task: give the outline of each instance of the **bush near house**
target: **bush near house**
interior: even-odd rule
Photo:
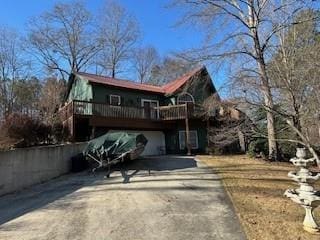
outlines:
[[[56,143],[61,142],[66,139],[67,133],[66,129],[64,129],[61,123],[56,123],[52,126],[45,124],[38,119],[32,118],[28,116],[23,114],[14,113],[7,116],[4,121],[0,127],[0,149],[6,149],[14,147],[26,147],[38,145],[44,145]]]
[[[214,95],[211,97],[207,98],[203,104],[203,108],[207,119],[210,123],[210,127],[208,129],[208,143],[209,141],[208,152],[211,154],[217,155],[224,154],[231,154],[242,153],[247,151],[247,147],[251,134],[251,130],[253,126],[251,121],[245,113],[239,110],[234,102],[221,101],[219,97]]]

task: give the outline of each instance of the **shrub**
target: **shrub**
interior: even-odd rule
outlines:
[[[260,156],[260,157],[269,155],[268,154],[268,146],[267,139],[265,138],[254,138],[249,144],[248,148],[248,152],[249,156],[254,157]]]
[[[26,115],[22,115],[14,113],[6,117],[4,122],[1,127],[1,131],[5,137],[17,140],[17,142],[20,142],[20,146],[30,146],[41,143],[48,143],[51,130],[50,126],[48,126],[36,119],[31,118]]]
[[[209,147],[208,150],[211,153],[209,154],[215,155],[232,154],[236,154],[241,153],[241,148],[238,140],[235,140],[227,144],[221,145],[222,144],[217,144],[217,142],[211,142]]]
[[[292,158],[293,157],[295,157],[296,153],[297,144],[290,142],[282,142],[280,143],[279,144],[279,151],[281,155],[281,159],[284,160],[288,160]]]
[[[251,157],[259,157],[266,158],[267,155],[268,157],[268,142],[267,138],[254,138],[250,143],[248,149],[248,155]],[[280,160],[286,161],[295,156],[296,149],[297,145],[295,143],[282,141],[278,142],[279,154]]]
[[[52,127],[52,132],[51,132],[53,139],[54,137],[55,142],[62,142],[68,140],[69,135],[69,131],[67,127],[63,126],[64,125],[60,122],[55,122]]]

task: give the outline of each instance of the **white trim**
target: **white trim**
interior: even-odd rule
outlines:
[[[111,102],[111,98],[113,97],[117,97],[118,98],[118,106],[120,106],[121,104],[121,96],[117,95],[112,95],[112,93],[109,97],[109,104],[113,106],[117,106],[117,105],[112,105]]]
[[[191,146],[192,149],[198,149],[199,147],[198,141],[198,137],[197,130],[193,130],[189,131],[191,136],[191,132],[194,133],[195,133],[196,137],[196,146],[194,147]],[[181,137],[181,135],[183,132],[185,136],[186,132],[185,130],[181,130],[180,132],[179,130],[179,146],[180,150],[184,150],[185,148],[182,148],[182,142],[180,141]],[[185,147],[186,147],[186,141],[185,143]]]
[[[192,96],[193,95],[187,92],[185,92],[180,95],[178,95],[177,100],[177,104],[180,104],[179,100],[180,102],[179,98],[185,95],[187,95],[191,97],[192,101],[182,101],[185,103],[195,103],[194,97]]]
[[[143,107],[144,106],[143,102],[157,102],[157,107],[159,107],[159,100],[147,99],[141,99],[141,106]]]
[[[157,118],[159,118],[159,100],[147,99],[141,99],[141,106],[144,107],[144,102],[151,102],[149,103],[154,102],[158,103],[157,104],[157,109],[158,107],[157,112]],[[144,110],[143,112],[143,118],[144,116]]]

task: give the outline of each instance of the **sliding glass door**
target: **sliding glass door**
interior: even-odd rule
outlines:
[[[159,107],[159,101],[155,100],[146,99],[142,99],[141,104],[143,108],[143,117],[149,119],[157,119],[159,116],[159,110],[155,108]]]

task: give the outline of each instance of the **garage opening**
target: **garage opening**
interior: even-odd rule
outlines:
[[[165,136],[163,132],[161,131],[148,131],[130,130],[120,130],[122,131],[124,131],[132,133],[141,133],[147,138],[148,142],[143,153],[142,152],[142,156],[161,155],[162,155],[166,154],[165,141]],[[115,132],[119,131],[119,130],[111,130],[108,132]]]

